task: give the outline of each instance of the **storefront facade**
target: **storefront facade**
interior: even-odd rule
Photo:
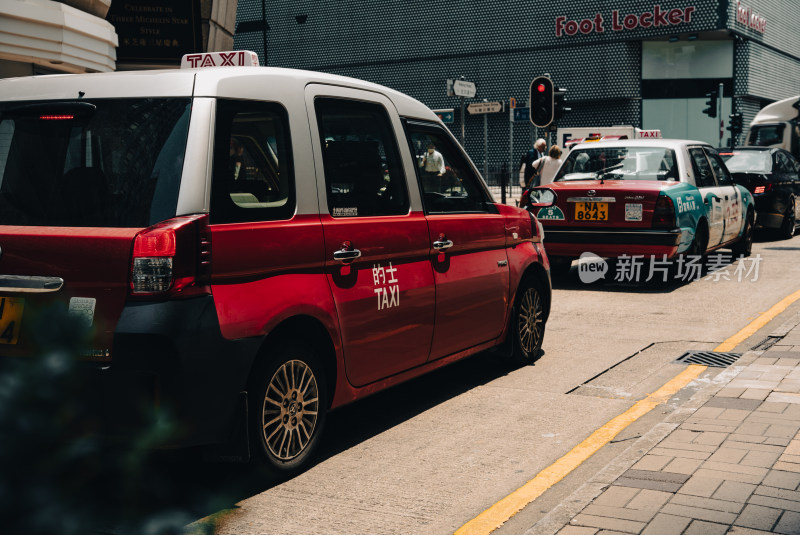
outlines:
[[[321,2],[273,1],[264,6],[268,30],[263,31],[261,0],[239,0],[237,23],[252,30],[235,34],[235,48],[253,50],[262,55],[266,43],[268,65],[324,71],[369,80],[412,95],[434,109],[456,109],[452,130],[460,138],[459,98],[446,95],[446,80],[461,77],[478,85],[474,101],[505,101],[507,112],[488,115],[488,166],[497,172],[504,164],[515,159],[530,146],[532,138],[546,133],[523,122],[514,123],[512,152],[510,146],[509,97],[524,105],[532,78],[549,72],[557,86],[568,89],[566,100],[573,111],[559,120],[559,126],[595,126],[628,125],[661,130],[665,137],[692,138],[719,144],[720,117],[727,123],[731,111],[743,113],[745,127],[763,105],[800,92],[800,3],[777,0],[608,0],[535,2],[528,0],[451,2],[442,0],[414,3],[395,1]],[[484,160],[484,117],[466,115],[466,148],[480,168]],[[718,88],[723,84],[722,115],[714,119],[702,113],[707,93]]]

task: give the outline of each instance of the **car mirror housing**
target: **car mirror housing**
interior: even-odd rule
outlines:
[[[556,193],[551,188],[534,188],[530,190],[530,202],[529,206],[533,208],[542,208],[549,207],[555,204],[557,197]]]

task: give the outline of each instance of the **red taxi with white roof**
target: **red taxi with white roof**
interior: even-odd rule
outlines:
[[[702,257],[705,253],[721,247],[729,247],[739,254],[750,255],[754,222],[753,197],[747,189],[735,183],[716,150],[706,143],[694,141],[658,139],[587,142],[574,147],[559,169],[553,182],[547,186],[557,197],[555,205],[534,210],[545,228],[547,249],[554,272],[568,270],[572,261],[587,251],[605,258],[632,255],[671,259],[680,254]]]
[[[103,406],[114,423],[128,424],[141,404],[177,418],[183,432],[170,445],[245,445],[270,473],[290,473],[308,465],[330,410],[488,348],[498,347],[524,364],[538,357],[550,306],[549,269],[536,219],[525,210],[495,203],[472,162],[434,113],[416,100],[383,86],[327,74],[257,66],[255,53],[235,52],[188,55],[181,70],[31,77],[0,80],[0,357],[15,358],[42,351],[47,327],[36,320],[43,309],[57,308],[79,319],[89,335],[82,354],[105,397]],[[430,144],[442,156],[445,172],[434,172],[423,164]]]

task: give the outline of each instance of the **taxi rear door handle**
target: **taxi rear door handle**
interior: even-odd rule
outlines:
[[[453,246],[453,242],[450,240],[438,240],[433,242],[433,248],[440,251],[443,250],[448,249]]]

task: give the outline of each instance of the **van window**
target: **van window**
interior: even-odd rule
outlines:
[[[408,192],[397,143],[387,111],[380,104],[331,98],[317,98],[315,104],[322,152],[329,212],[333,217],[351,217],[401,215],[409,212]]]
[[[295,213],[295,191],[288,131],[288,118],[284,108],[275,103],[228,100],[220,99],[217,103],[217,109],[210,223],[250,222],[288,219]]]
[[[410,122],[406,124],[409,141],[416,163],[417,171],[423,197],[425,212],[429,214],[444,213],[464,213],[487,212],[491,200],[482,184],[481,179],[475,174],[459,146],[444,132],[437,126]]]
[[[755,125],[751,127],[748,144],[756,146],[767,146],[780,145],[783,141],[785,125],[783,124],[775,124],[771,125]]]
[[[0,109],[0,224],[34,226],[122,227],[145,227],[175,216],[192,103],[186,98],[168,99],[107,99],[88,101],[64,101],[5,103]]]

